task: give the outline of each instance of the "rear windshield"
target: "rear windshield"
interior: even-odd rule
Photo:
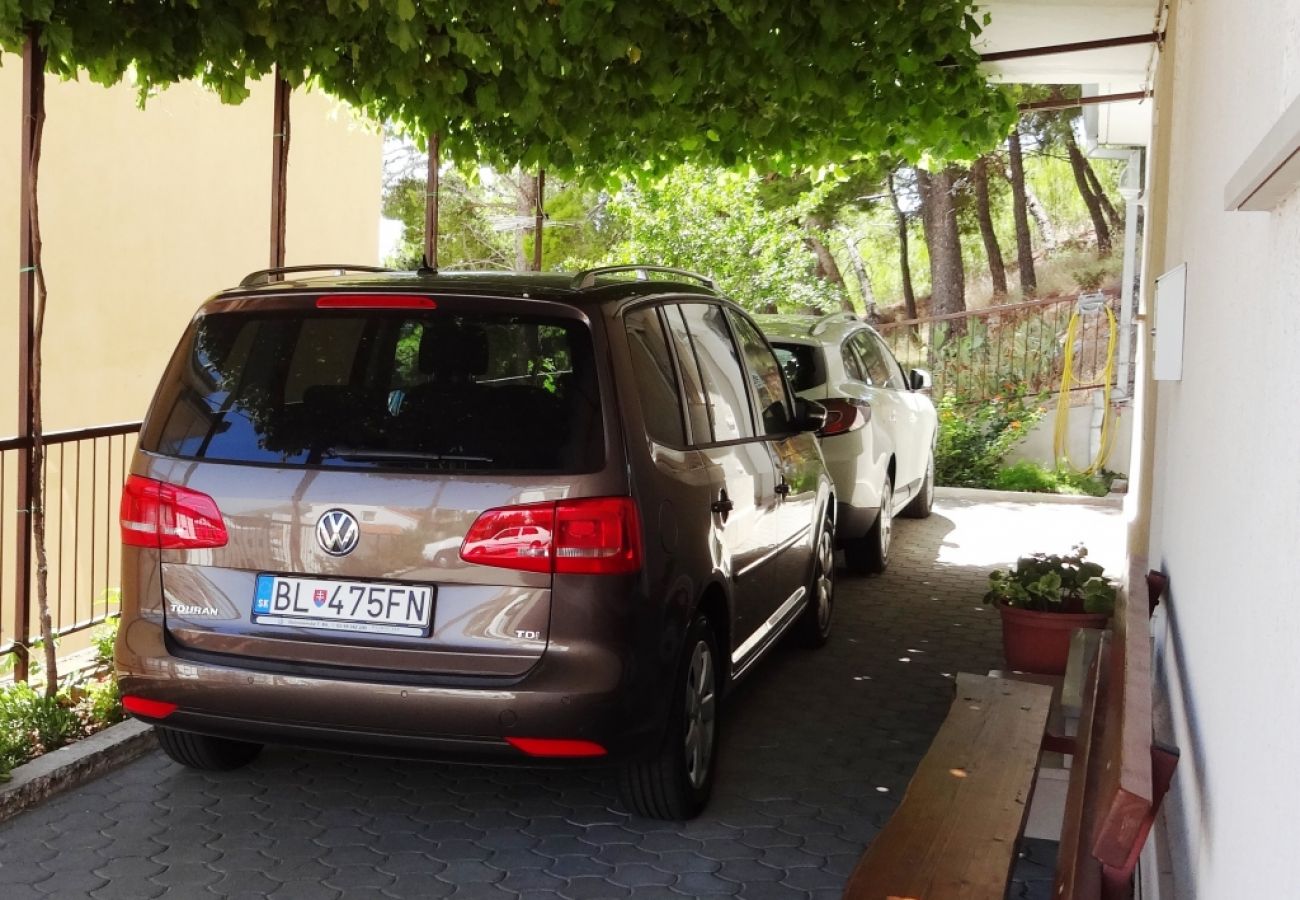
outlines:
[[[769,338],[776,356],[794,392],[802,392],[819,386],[825,382],[825,374],[819,363],[819,348],[810,345],[790,343],[784,344]]]
[[[144,444],[156,453],[184,458],[271,464],[535,472],[580,472],[597,470],[603,462],[603,439],[590,333],[584,324],[566,319],[487,314],[314,312],[310,313],[212,314],[199,320],[180,349],[169,377],[174,389],[162,393]]]

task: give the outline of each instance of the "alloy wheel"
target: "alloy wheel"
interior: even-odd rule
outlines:
[[[702,640],[697,642],[693,650],[686,683],[686,726],[684,744],[687,776],[692,786],[698,790],[705,784],[709,771],[714,741],[716,708],[714,664],[711,651],[707,643]]]

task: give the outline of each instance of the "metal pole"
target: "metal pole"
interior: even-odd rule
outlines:
[[[270,267],[275,268],[285,266],[287,195],[287,170],[290,139],[290,85],[281,75],[278,63],[274,71],[273,148],[271,187],[271,210]]]
[[[1099,104],[1149,99],[1153,93],[1148,90],[1090,96],[1073,99],[1052,99],[1018,104],[1018,110],[1022,111],[1039,110],[1060,110]]]
[[[985,63],[1043,56],[1064,54],[1092,50],[1162,42],[1164,37],[1163,33],[1153,32],[1126,36],[1035,47],[1004,51],[989,52],[980,55],[981,61]]]
[[[440,134],[434,133],[429,136],[428,169],[426,190],[424,262],[426,266],[436,271],[439,267],[438,252],[439,220],[440,186]]]
[[[545,169],[539,169],[536,184],[536,199],[534,237],[533,271],[541,272],[542,268],[542,240],[544,213],[544,203]]]
[[[1134,286],[1136,278],[1138,218],[1141,199],[1141,180],[1142,150],[1134,150],[1131,154],[1120,191],[1126,202],[1125,233],[1123,265],[1121,288],[1121,312],[1118,359],[1115,388],[1117,399],[1131,399],[1129,386],[1132,350],[1134,307]]]
[[[18,449],[17,536],[15,551],[15,611],[14,632],[15,654],[15,681],[26,682],[29,676],[29,655],[27,645],[30,635],[32,528],[31,509],[37,486],[30,440],[33,435],[32,379],[34,364],[34,303],[36,280],[30,197],[36,116],[43,103],[45,54],[34,35],[28,35],[23,52],[22,101],[22,124],[20,158],[19,288],[18,419],[19,437],[30,441]]]

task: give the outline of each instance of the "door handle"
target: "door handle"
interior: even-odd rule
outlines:
[[[790,486],[784,479],[776,485],[774,489],[776,494],[783,496],[785,496],[789,494],[791,490]]]
[[[725,489],[720,491],[719,498],[711,504],[712,511],[719,514],[725,522],[727,516],[734,508],[734,503],[729,498]]]

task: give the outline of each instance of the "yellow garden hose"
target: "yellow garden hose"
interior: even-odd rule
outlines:
[[[1116,417],[1110,403],[1119,327],[1114,313],[1101,295],[1083,295],[1072,313],[1066,332],[1063,370],[1056,415],[1054,437],[1054,454],[1058,464],[1085,474],[1095,474],[1103,468],[1113,447]],[[1103,418],[1097,454],[1085,469],[1076,470],[1069,456],[1068,441],[1071,390],[1076,387],[1085,388],[1101,388],[1103,392]],[[1083,382],[1075,379],[1075,344],[1083,314],[1096,312],[1099,307],[1105,310],[1109,329],[1105,366],[1099,382]]]

